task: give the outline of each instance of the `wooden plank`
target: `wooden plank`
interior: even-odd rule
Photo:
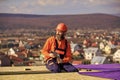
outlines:
[[[13,67],[0,67],[0,72],[4,72],[8,71],[6,72],[13,71],[26,71],[24,70],[28,71],[25,69],[31,69],[32,71],[36,71],[40,70],[38,71],[47,70],[48,71],[45,66],[15,66]]]
[[[0,80],[9,80],[7,79],[12,80],[112,80],[110,79],[103,78],[97,77],[89,76],[78,74],[77,72],[73,72],[71,73],[54,73],[48,74],[50,73],[46,74],[27,74],[13,75],[0,75]]]
[[[16,66],[18,67],[0,67],[0,75],[6,75],[19,74],[37,74],[40,73],[38,74],[43,73],[50,73],[50,71],[44,66],[18,66],[20,67]]]
[[[16,66],[12,67],[0,67],[0,75],[10,75],[15,74],[13,75],[18,74],[38,74],[51,73],[45,66]],[[79,72],[98,72],[98,70],[93,70],[83,69],[79,69]],[[65,73],[65,72],[64,71],[64,73]]]
[[[83,79],[84,80],[89,80],[87,79],[92,80],[97,80],[95,79],[100,80],[111,80],[109,79],[96,77],[81,75],[76,72],[72,72],[68,73],[70,72],[56,73],[52,73],[44,66],[16,66],[12,67],[0,67],[0,80],[8,80],[9,77],[9,80],[22,80],[20,79],[25,80],[34,80],[32,79],[37,80],[50,80],[48,79],[55,80],[62,80],[60,79],[65,80],[79,80]],[[85,70],[80,70],[83,71],[87,71]]]

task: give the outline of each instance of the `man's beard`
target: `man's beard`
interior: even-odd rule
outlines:
[[[63,40],[64,39],[64,35],[56,34],[57,39],[59,40]]]

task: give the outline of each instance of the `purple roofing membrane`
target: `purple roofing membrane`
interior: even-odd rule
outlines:
[[[99,70],[99,72],[79,72],[79,74],[83,74],[86,75],[99,77],[108,78],[116,80],[120,80],[120,64],[103,64],[95,65],[91,64],[93,65],[75,65],[76,68],[81,69],[88,69],[95,70]]]

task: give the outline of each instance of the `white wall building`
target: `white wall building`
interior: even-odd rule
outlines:
[[[84,49],[84,55],[86,60],[92,60],[93,57],[97,56],[101,56],[101,52],[98,48],[92,47],[88,47],[90,48]]]
[[[120,49],[118,49],[113,55],[113,61],[117,61],[120,62]]]

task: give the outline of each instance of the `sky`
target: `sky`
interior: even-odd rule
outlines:
[[[0,13],[13,13],[17,14],[15,13],[31,14],[48,15],[70,14],[82,14],[99,13],[115,14],[119,14],[120,12],[120,0],[0,0]]]

